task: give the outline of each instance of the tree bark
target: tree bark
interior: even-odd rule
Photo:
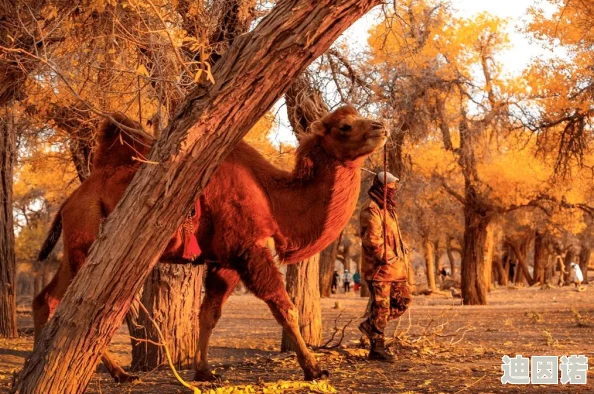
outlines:
[[[452,279],[454,279],[457,271],[456,268],[456,262],[455,257],[453,253],[453,249],[451,244],[453,240],[453,238],[449,237],[447,243],[446,251],[448,256],[448,259],[450,263],[450,274]]]
[[[590,247],[582,245],[582,247],[579,258],[579,265],[584,277],[583,284],[588,284],[588,268],[590,260],[591,255],[591,251]]]
[[[36,350],[28,359],[12,391],[16,393],[71,394],[84,391],[105,348],[123,320],[132,300],[157,262],[175,230],[181,225],[187,213],[219,164],[254,124],[274,103],[311,61],[323,53],[346,28],[377,4],[379,0],[280,1],[254,30],[236,39],[229,50],[213,70],[215,85],[207,89],[200,86],[189,94],[178,113],[153,147],[148,159],[158,165],[146,164],[142,166],[116,208],[105,221],[84,265],[68,289],[65,296],[38,340]]]
[[[163,335],[176,369],[187,369],[191,368],[198,338],[199,326],[198,318],[201,298],[203,266],[164,264],[159,264],[153,270],[145,283],[141,301],[150,314],[150,319],[144,310],[132,314],[127,321],[132,343],[132,370],[141,371],[152,370],[167,363],[164,348],[154,343],[162,343],[151,319],[156,323]]]
[[[437,289],[435,279],[435,262],[434,245],[429,239],[425,238],[424,241],[424,247],[426,268],[427,284],[428,288],[432,291],[436,291]]]
[[[367,282],[362,275],[360,283],[360,297],[364,298],[368,298],[370,296],[370,292],[368,287]],[[357,264],[358,270],[361,274],[362,272],[363,253],[360,253],[359,258]]]
[[[319,276],[319,288],[320,296],[326,298],[330,297],[331,293],[332,279],[337,255],[341,237],[340,237],[320,253],[319,266],[320,275]]]
[[[519,242],[509,242],[509,246],[510,245],[517,259],[515,284],[523,283],[524,277],[531,287],[535,283],[528,269],[527,259],[528,247],[531,241],[530,237],[525,237]]]
[[[177,369],[191,369],[198,338],[199,326],[198,317],[201,299],[203,268],[196,266],[156,265],[144,286],[142,297],[140,301],[149,312],[152,318],[163,334],[171,354],[172,360]],[[161,342],[153,323],[145,313],[133,313],[125,319],[131,332],[133,331],[140,341],[132,341],[132,369],[143,371],[151,370],[165,363],[166,359],[163,347],[153,344]],[[247,2],[240,0],[231,0],[223,3],[221,14],[216,30],[210,42],[217,43],[217,50],[211,54],[209,60],[211,67],[221,59],[222,55],[236,37],[247,32],[255,16]],[[171,108],[177,108],[181,101],[182,95],[171,95]],[[178,5],[182,18],[186,17],[189,4],[182,2]],[[191,57],[196,54],[187,54]]]
[[[571,262],[575,262],[576,256],[576,252],[574,247],[570,247],[567,251],[565,256],[564,263],[564,272],[561,274],[563,279],[563,283],[566,285],[570,285],[571,271],[571,265],[570,267]]]
[[[494,242],[495,234],[492,226],[487,226],[487,234],[486,243],[485,250],[486,248],[485,255],[485,267],[483,272],[485,276],[484,280],[487,287],[487,291],[491,291],[492,276],[493,264]]]
[[[485,267],[485,248],[487,237],[487,228],[489,224],[489,219],[474,208],[471,204],[467,203],[464,207],[465,217],[464,241],[461,269],[461,291],[464,305],[487,305],[487,286],[484,273]]]
[[[300,331],[306,344],[310,346],[317,346],[321,345],[322,322],[320,302],[319,284],[319,254],[297,264],[287,265],[286,282],[286,288],[293,303],[299,312],[299,321]],[[281,343],[281,352],[293,351],[295,348],[288,335],[283,331]]]
[[[410,254],[405,257],[407,268],[407,281],[412,293],[417,295],[417,289],[416,274],[413,266],[411,262],[410,261]],[[369,291],[368,288],[367,291]]]
[[[18,337],[16,311],[16,270],[15,243],[13,223],[13,205],[12,196],[14,155],[16,150],[16,139],[12,116],[9,109],[4,108],[0,128],[0,180],[1,184],[0,197],[0,337],[9,338]]]
[[[543,234],[537,231],[535,235],[534,250],[534,281],[543,285],[546,283],[545,273],[545,269],[548,264],[548,254]]]
[[[499,259],[494,259],[493,262],[495,268],[497,272],[498,280],[498,284],[502,286],[507,286],[508,282],[508,273]]]
[[[556,268],[555,267],[555,261],[556,259],[554,255],[549,253],[547,257],[546,265],[545,269],[544,278],[545,283],[553,284],[554,273]]]

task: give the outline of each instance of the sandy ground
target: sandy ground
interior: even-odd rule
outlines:
[[[477,307],[460,306],[460,300],[436,295],[415,297],[409,313],[404,315],[399,323],[392,322],[387,330],[398,338],[398,362],[392,365],[366,361],[366,351],[359,347],[358,318],[365,308],[366,300],[353,295],[338,295],[322,301],[324,331],[323,338],[330,339],[335,326],[342,329],[346,324],[345,337],[336,349],[315,351],[320,364],[331,372],[328,382],[309,385],[300,382],[302,373],[293,355],[279,353],[281,331],[264,304],[250,295],[232,296],[226,306],[221,320],[212,338],[211,360],[216,372],[223,376],[223,380],[214,384],[196,383],[205,392],[277,392],[291,392],[394,393],[594,393],[594,342],[594,284],[582,293],[568,287],[542,290],[536,288],[500,289],[491,292],[489,305]],[[501,385],[501,356],[517,354],[528,357],[534,355],[550,355],[555,356],[584,354],[590,358],[588,385]],[[171,371],[165,369],[143,374],[136,384],[116,385],[105,372],[96,372],[87,393],[157,393],[161,394],[190,393],[174,380]],[[14,371],[19,369],[32,348],[31,320],[27,311],[19,314],[22,337],[14,340],[0,340],[0,393],[6,393]],[[130,363],[129,348],[126,329],[122,327],[110,346],[124,366]],[[191,379],[192,371],[181,371],[182,378]]]

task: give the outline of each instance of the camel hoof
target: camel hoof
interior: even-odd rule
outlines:
[[[320,380],[324,380],[329,378],[329,371],[325,370],[320,370],[318,369],[317,371],[308,373],[307,371],[305,374],[305,380],[307,381]]]
[[[209,382],[217,380],[221,380],[222,378],[220,375],[213,373],[209,370],[196,370],[194,376],[194,381],[205,382]]]
[[[115,383],[122,384],[134,382],[140,379],[139,376],[127,374],[128,373],[122,373],[118,375],[113,377]]]

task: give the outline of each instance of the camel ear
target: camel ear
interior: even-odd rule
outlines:
[[[313,134],[318,134],[316,135],[324,136],[326,132],[326,129],[323,123],[324,122],[318,121],[313,122],[310,126],[310,129]]]

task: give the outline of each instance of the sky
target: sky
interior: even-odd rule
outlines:
[[[507,30],[510,41],[510,48],[499,54],[498,58],[504,66],[503,72],[511,76],[518,76],[531,60],[535,56],[546,57],[550,54],[537,44],[530,42],[529,38],[517,30],[526,19],[526,13],[529,7],[536,5],[552,8],[544,0],[451,0],[455,15],[460,17],[471,18],[479,13],[486,12],[499,17],[508,19]],[[358,21],[345,32],[342,38],[353,48],[364,49],[367,44],[368,31],[377,20],[377,14],[372,11]],[[274,143],[281,142],[295,144],[296,141],[289,128],[284,107],[284,101],[280,100],[275,107],[278,114],[279,123],[276,131],[273,132],[271,137]]]

